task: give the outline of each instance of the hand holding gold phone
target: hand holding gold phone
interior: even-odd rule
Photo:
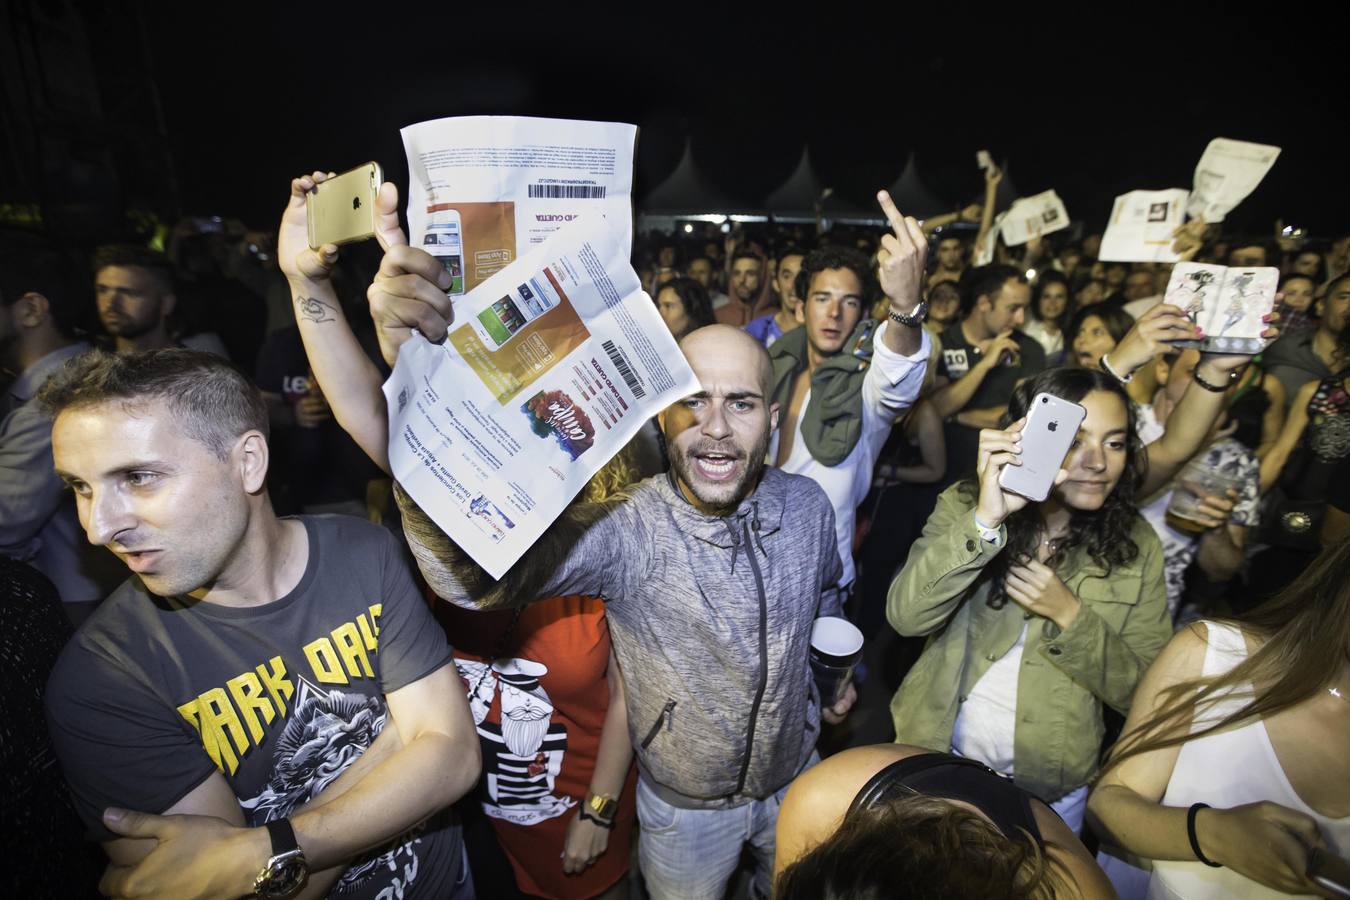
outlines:
[[[306,203],[309,247],[316,250],[327,244],[341,245],[371,238],[375,235],[376,198],[383,179],[382,169],[377,162],[369,162],[327,180],[315,186]]]

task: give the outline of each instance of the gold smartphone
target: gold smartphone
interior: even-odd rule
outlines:
[[[375,233],[376,198],[383,179],[382,170],[378,163],[370,162],[333,177],[315,186],[306,203],[309,247],[317,249],[328,243],[340,245],[371,238]]]

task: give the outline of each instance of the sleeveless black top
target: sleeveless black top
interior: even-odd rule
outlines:
[[[1031,809],[1029,795],[1003,776],[977,761],[942,753],[927,753],[906,758],[886,766],[869,780],[854,798],[847,813],[876,807],[905,795],[918,794],[970,803],[986,814],[1006,837],[1017,837],[1020,829],[1027,831],[1037,843],[1043,845],[1043,839]]]

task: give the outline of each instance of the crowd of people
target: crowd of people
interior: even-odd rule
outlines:
[[[378,193],[376,243],[309,248],[305,206],[326,172],[296,177],[275,233],[215,219],[185,219],[157,251],[142,241],[87,248],[11,233],[0,247],[0,346],[8,380],[0,434],[0,534],[7,669],[20,687],[4,740],[7,824],[19,843],[14,881],[26,896],[107,896],[584,897],[1131,897],[1330,896],[1350,847],[1350,234],[1322,242],[1243,235],[1194,219],[1174,235],[1181,259],[1280,269],[1279,299],[1257,356],[1177,348],[1203,335],[1186,311],[1163,300],[1171,266],[1099,260],[1100,236],[1080,227],[1006,247],[992,223],[999,170],[988,170],[984,202],[920,222],[877,194],[888,228],[706,225],[638,236],[632,264],[701,387],[648,422],[500,581],[480,569],[392,477],[383,382],[413,330],[438,341],[455,321],[446,268],[402,233],[393,184]],[[1044,500],[1004,488],[1004,470],[1024,465],[1022,429],[1041,394],[1079,405],[1085,416]],[[848,617],[873,647],[908,647],[905,666],[862,665],[838,698],[822,698],[808,659],[812,625],[822,616]],[[889,694],[892,744],[849,740],[864,690]]]

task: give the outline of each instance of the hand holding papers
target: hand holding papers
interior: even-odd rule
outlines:
[[[1209,143],[1196,167],[1193,187],[1187,210],[1191,216],[1203,216],[1209,223],[1222,222],[1225,216],[1253,191],[1273,165],[1281,151],[1279,147],[1221,138],[1216,138]]]
[[[1117,197],[1102,240],[1098,258],[1103,261],[1176,263],[1181,258],[1173,247],[1175,232],[1184,220],[1188,194],[1183,188],[1158,191],[1135,190]]]
[[[628,244],[605,219],[595,214],[570,225],[454,302],[456,317],[442,346],[415,334],[400,348],[394,371],[384,388],[390,416],[389,458],[394,477],[451,539],[496,579],[522,556],[582,487],[658,410],[699,389],[695,378],[628,262]]]

